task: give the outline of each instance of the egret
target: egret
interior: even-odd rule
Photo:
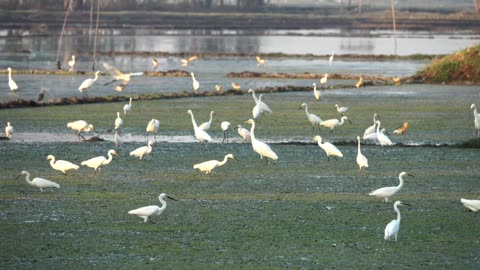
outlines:
[[[128,111],[129,112],[131,111],[132,103],[132,97],[129,98],[129,103],[124,105],[123,109],[124,113],[124,115],[126,115]]]
[[[384,187],[381,188],[373,191],[369,193],[370,196],[374,196],[379,198],[383,198],[384,202],[388,202],[390,197],[391,197],[397,193],[401,190],[404,184],[403,176],[409,176],[414,177],[413,175],[405,172],[401,172],[399,175],[399,184],[398,186]]]
[[[190,62],[191,62],[198,59],[198,57],[196,56],[191,56],[191,57],[183,59],[181,59],[182,66],[188,66]]]
[[[167,198],[176,201],[178,201],[172,197],[169,196],[164,193],[161,193],[158,198],[161,204],[161,208],[155,205],[147,206],[132,210],[127,213],[129,214],[136,215],[139,217],[144,219],[145,224],[148,220],[150,216],[157,216],[162,214],[165,210],[167,206],[167,204],[164,199]]]
[[[197,81],[193,72],[189,73],[191,74],[192,80],[192,84],[194,92],[197,93],[200,86],[199,82]]]
[[[384,239],[387,240],[391,240],[393,237],[396,242],[397,240],[398,234],[400,227],[401,216],[399,211],[398,206],[406,205],[409,206],[409,205],[400,201],[396,201],[394,204],[394,209],[397,214],[397,218],[395,221],[395,219],[389,222],[385,228],[384,235]]]
[[[329,57],[329,64],[331,65],[333,62],[335,53],[333,50],[331,54]]]
[[[222,91],[222,85],[216,84],[215,87],[216,92],[221,93]]]
[[[314,141],[318,142],[318,146],[322,148],[325,152],[327,156],[327,160],[329,160],[330,155],[331,156],[335,158],[337,161],[337,157],[343,157],[343,155],[339,149],[331,143],[327,142],[322,143],[322,139],[320,135],[319,137],[318,135],[314,137],[313,136],[313,141]]]
[[[73,71],[74,69],[75,63],[76,65],[75,55],[72,55],[72,59],[67,63],[69,67],[69,71]]]
[[[158,65],[158,60],[154,58],[152,61],[153,71],[155,71],[157,69]]]
[[[98,170],[101,170],[101,167],[106,165],[110,164],[113,159],[113,155],[117,155],[118,156],[117,152],[113,149],[111,149],[107,152],[108,158],[107,160],[107,158],[103,156],[99,156],[89,159],[85,161],[81,162],[81,165],[89,167],[94,169],[94,172]]]
[[[238,90],[242,89],[241,88],[240,84],[235,82],[232,82],[231,84],[233,88],[233,89]]]
[[[244,143],[248,142],[248,141],[250,138],[250,132],[249,130],[244,128],[240,125],[237,126],[237,130],[238,134],[242,137]]]
[[[81,137],[84,141],[85,139],[83,135],[81,135],[82,132],[86,132],[87,133],[93,131],[96,133],[94,126],[92,124],[88,124],[86,121],[82,120],[78,120],[76,121],[67,123],[67,127],[77,132],[77,136]]]
[[[143,146],[136,149],[130,152],[130,156],[135,156],[140,158],[140,160],[144,159],[142,158],[148,155],[152,152],[152,146],[154,143],[153,141],[149,141],[147,145],[148,146]]]
[[[474,212],[476,212],[480,210],[480,200],[470,200],[462,198],[461,197],[461,202],[464,206],[465,207]]]
[[[79,168],[79,166],[75,164],[68,161],[62,160],[56,160],[54,156],[52,155],[48,155],[46,160],[50,160],[50,166],[54,169],[63,172],[64,176],[70,170],[78,170]]]
[[[359,167],[359,171],[361,171],[368,167],[368,159],[361,153],[361,149],[360,144],[361,144],[359,135],[356,138],[358,142],[358,150],[357,154],[356,161]]]
[[[474,124],[477,137],[480,133],[480,115],[477,111],[477,108],[475,104],[472,104],[471,107],[471,109],[473,109],[474,120]]]
[[[316,83],[313,83],[313,90],[314,96],[316,100],[320,100],[321,96],[320,97],[320,92],[317,88],[317,87]]]
[[[128,86],[128,82],[124,81],[126,82],[123,82],[120,84],[116,86],[115,86],[114,90],[118,92],[123,92],[124,89]]]
[[[320,83],[323,85],[327,83],[328,79],[328,74],[324,74],[324,76],[320,79]]]
[[[364,140],[366,136],[373,133],[376,133],[376,122],[379,118],[380,119],[377,113],[374,113],[373,118],[373,125],[369,126],[364,132],[363,138]]]
[[[258,54],[256,57],[257,65],[263,65],[265,62],[264,58],[263,60]]]
[[[350,124],[352,123],[348,118],[347,116],[342,116],[340,120],[336,119],[331,119],[320,122],[320,126],[322,126],[326,128],[329,128],[331,133],[333,133],[334,128],[338,126],[342,126],[343,125],[345,120],[347,120]]]
[[[230,122],[226,121],[222,121],[224,122],[221,122],[221,128],[224,134],[224,138],[223,138],[222,143],[222,145],[226,138],[228,144],[228,133],[230,125]]]
[[[364,86],[364,82],[362,77],[361,76],[356,84],[355,83],[356,88],[360,88],[360,87]]]
[[[409,128],[409,124],[408,122],[404,122],[402,125],[402,126],[399,127],[394,130],[393,133],[394,134],[402,135],[406,133],[407,129]]]
[[[315,127],[320,128],[320,124],[322,121],[320,117],[314,114],[309,113],[308,110],[308,105],[305,103],[304,103],[298,108],[300,109],[304,108],[305,110],[306,115],[308,120],[312,126],[313,129],[315,129]]]
[[[258,103],[253,107],[252,112],[253,119],[257,120],[258,122],[261,115],[262,115],[261,112],[261,108],[260,103]]]
[[[377,120],[378,123],[377,128],[377,138],[383,148],[384,145],[391,145],[393,144],[389,137],[384,134],[385,133],[385,129],[380,130],[380,121]]]
[[[117,112],[117,118],[115,120],[114,125],[114,129],[116,130],[120,129],[120,128],[123,124],[123,120],[120,116],[120,112]]]
[[[148,137],[149,133],[153,133],[155,141],[156,141],[156,133],[158,132],[160,125],[160,124],[159,120],[155,119],[151,119],[147,125],[146,130],[147,135],[147,140],[148,142]]]
[[[81,85],[80,85],[78,89],[84,96],[88,96],[87,93],[87,89],[91,87],[93,84],[99,77],[98,74],[99,76],[100,71],[96,71],[95,74],[95,78],[89,78],[83,81]]]
[[[60,185],[52,181],[45,179],[37,177],[36,177],[32,180],[30,180],[30,173],[27,171],[23,171],[14,179],[18,179],[21,175],[26,175],[26,180],[29,185],[40,188],[40,191],[43,192],[43,189],[52,187],[60,189]]]
[[[277,154],[271,149],[269,145],[261,141],[256,139],[254,134],[255,124],[255,120],[251,119],[250,119],[245,122],[251,124],[250,137],[253,150],[260,155],[261,159],[263,159],[263,157],[269,158],[273,160],[277,160],[278,158]],[[266,161],[268,162],[267,158]]]
[[[7,68],[8,72],[8,84],[11,92],[12,91],[17,91],[19,88],[15,81],[12,78],[12,69],[9,67]]]
[[[195,136],[197,140],[197,141],[202,142],[204,141],[208,143],[208,142],[212,142],[212,140],[210,136],[207,132],[203,130],[198,127],[194,118],[193,112],[190,110],[188,110],[187,113],[191,115],[191,119],[194,130]]]
[[[264,112],[272,113],[272,112],[268,105],[265,103],[260,99],[256,97],[255,92],[253,89],[249,89],[248,92],[249,93],[251,93],[253,98],[255,102],[255,104],[259,104],[260,112],[262,114],[266,113]]]
[[[11,126],[10,122],[7,122],[7,126],[5,128],[5,136],[10,139],[11,139],[13,134],[14,130],[13,126]]]
[[[341,107],[337,104],[335,104],[335,107],[337,111],[338,112],[342,115],[343,115],[350,109],[347,107]]]
[[[123,145],[123,140],[121,136],[120,137],[120,132],[119,130],[115,130],[114,142],[116,147],[117,147],[117,148],[121,146],[122,143]]]
[[[210,117],[209,121],[203,123],[199,125],[199,128],[205,131],[208,131],[206,130],[210,129],[212,122],[214,116],[216,115],[214,111],[211,111],[210,113]]]
[[[128,83],[134,75],[135,76],[139,76],[143,75],[143,72],[129,73],[124,73],[107,63],[103,63],[103,65],[114,79],[115,80],[113,80],[103,85],[108,85],[116,81],[123,81],[123,83]]]
[[[228,154],[224,157],[223,161],[213,160],[211,160],[200,163],[193,165],[194,170],[195,169],[198,169],[206,174],[208,174],[212,172],[212,170],[218,167],[222,166],[226,163],[228,159],[233,159],[237,160],[234,156],[233,154]]]

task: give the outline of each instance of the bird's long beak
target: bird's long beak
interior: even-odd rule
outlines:
[[[402,205],[406,206],[413,207],[411,204],[405,203],[402,202]]]
[[[172,200],[177,201],[178,201],[178,200],[172,197],[167,195],[166,197]]]
[[[409,173],[405,174],[412,177],[416,177],[412,174],[407,174]]]
[[[347,120],[351,125],[352,123],[352,121],[351,120],[347,118]]]
[[[233,157],[234,160],[239,161],[236,157]]]
[[[22,174],[20,172],[20,174],[16,176],[15,180],[19,178]]]

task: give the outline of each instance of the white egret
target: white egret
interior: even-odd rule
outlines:
[[[11,126],[10,122],[7,122],[7,126],[5,128],[5,136],[10,139],[12,138],[14,130],[13,126]]]
[[[216,84],[215,87],[216,92],[221,93],[222,91],[222,85]]]
[[[337,111],[338,112],[343,115],[350,109],[347,107],[341,107],[337,104],[335,104],[335,107]]]
[[[156,133],[158,132],[160,125],[160,124],[159,120],[155,119],[151,119],[147,125],[146,130],[147,136],[147,140],[148,142],[148,137],[149,133],[153,133],[155,141],[156,141]]]
[[[320,124],[322,121],[320,117],[314,114],[310,113],[309,114],[308,107],[307,103],[303,103],[299,108],[300,109],[304,108],[305,109],[305,113],[307,117],[308,120],[312,126],[312,127],[314,130],[317,126],[318,130],[320,128]]]
[[[12,78],[12,69],[9,67],[7,68],[8,72],[8,84],[11,92],[12,91],[17,91],[19,88],[15,81]]]
[[[360,87],[364,86],[364,82],[362,77],[361,76],[356,84],[355,83],[356,88],[360,88]]]
[[[14,179],[18,179],[21,175],[26,175],[26,180],[29,185],[40,188],[40,191],[43,192],[43,189],[53,187],[51,188],[56,188],[60,189],[60,185],[52,181],[45,179],[37,177],[36,177],[32,180],[30,180],[30,173],[27,171],[23,171]]]
[[[157,59],[154,58],[152,61],[153,71],[155,71],[157,69],[158,65],[159,64]]]
[[[89,78],[83,81],[81,85],[80,85],[78,89],[84,96],[88,96],[87,93],[87,89],[91,87],[95,81],[99,78],[99,75],[100,71],[96,71],[95,74],[95,78]]]
[[[200,86],[199,82],[197,81],[193,72],[191,72],[192,84],[194,92],[197,93]]]
[[[269,145],[259,140],[257,140],[254,134],[255,124],[255,120],[251,119],[250,119],[245,122],[251,124],[250,137],[253,150],[260,155],[261,159],[263,159],[263,157],[269,158],[273,160],[277,160],[278,159],[278,155],[271,149]],[[269,161],[266,158],[267,162]]]
[[[63,172],[63,173],[65,176],[67,172],[71,170],[78,170],[79,168],[79,166],[75,164],[68,161],[62,160],[56,160],[54,156],[52,155],[48,155],[46,159],[50,161],[50,166],[54,169]]]
[[[118,92],[123,92],[124,89],[128,86],[128,82],[122,82],[122,83],[116,86],[115,86],[114,90]]]
[[[123,124],[123,120],[120,116],[120,112],[117,112],[117,118],[115,120],[114,125],[114,129],[116,130],[120,129]]]
[[[385,199],[384,200],[384,202],[388,202],[390,197],[391,197],[400,191],[403,187],[404,183],[403,176],[409,176],[414,177],[413,175],[405,172],[401,172],[399,175],[399,184],[398,186],[384,187],[380,188],[369,193],[370,196],[372,196]]]
[[[267,104],[262,101],[261,98],[257,98],[254,90],[249,88],[248,93],[251,93],[256,105],[259,104],[259,109],[261,114],[264,114],[265,112],[272,113],[272,111]]]
[[[123,108],[124,115],[126,115],[128,111],[129,112],[130,112],[132,107],[132,97],[129,98],[129,103],[125,104]]]
[[[240,84],[235,82],[232,82],[231,84],[233,88],[233,89],[238,90],[242,89],[241,88]]]
[[[405,122],[402,124],[403,125],[399,127],[394,130],[393,129],[393,134],[401,135],[405,134],[408,128],[409,128],[409,123],[407,122]]]
[[[324,75],[320,80],[320,82],[322,85],[327,83],[328,79],[328,74],[324,74]]]
[[[375,133],[376,133],[376,122],[379,118],[379,117],[377,113],[374,113],[373,118],[373,124],[367,128],[366,128],[364,132],[363,139],[367,139],[365,137],[370,134]],[[376,141],[376,138],[375,139]]]
[[[108,158],[107,160],[107,158],[103,156],[99,156],[89,159],[85,161],[81,162],[81,165],[89,167],[94,169],[94,171],[101,170],[101,167],[106,165],[110,164],[113,159],[113,155],[117,155],[118,156],[117,152],[113,149],[111,149],[107,152]]]
[[[212,122],[214,116],[216,115],[214,111],[211,111],[210,113],[210,117],[209,121],[203,123],[199,125],[199,128],[205,131],[208,131],[206,130],[210,129]]]
[[[140,76],[144,74],[143,72],[129,73],[124,73],[107,63],[103,63],[103,65],[114,79],[115,80],[113,80],[103,85],[108,85],[116,81],[123,81],[123,83],[128,83],[134,75],[135,76]]]
[[[318,142],[318,146],[322,148],[325,152],[327,156],[327,159],[328,161],[330,156],[334,157],[337,161],[337,157],[343,157],[343,155],[339,149],[331,143],[327,142],[322,143],[322,139],[321,136],[320,136],[316,135],[318,136],[313,137],[313,141],[314,141]]]
[[[248,141],[250,138],[250,132],[249,130],[244,128],[240,125],[237,126],[237,130],[238,134],[242,137],[244,143],[248,142]]]
[[[151,153],[153,148],[152,147],[154,143],[153,141],[149,141],[147,144],[147,146],[143,146],[136,149],[130,152],[130,156],[134,156],[139,157],[140,160],[144,159],[143,158]]]
[[[185,59],[181,59],[181,65],[184,66],[188,66],[190,62],[191,62],[198,59],[198,57],[196,56],[192,56],[190,57]]]
[[[320,122],[320,126],[330,129],[330,132],[333,133],[334,128],[337,127],[341,126],[343,125],[345,120],[347,120],[350,124],[352,123],[348,118],[347,116],[342,116],[340,120],[336,119],[331,119]]]
[[[471,107],[471,109],[473,109],[474,120],[474,124],[477,137],[480,133],[480,115],[477,110],[477,108],[475,104],[472,104]]]
[[[263,65],[265,62],[264,58],[263,60],[258,54],[256,57],[257,65]]]
[[[331,54],[329,57],[329,64],[331,65],[333,62],[335,53],[333,50]]]
[[[361,152],[360,142],[360,138],[358,135],[356,138],[358,142],[358,150],[357,154],[356,161],[359,167],[360,172],[361,171],[368,167],[368,160]]]
[[[86,132],[87,133],[92,131],[96,133],[94,126],[92,124],[88,124],[86,121],[82,120],[78,120],[76,121],[67,123],[67,127],[77,132],[77,136],[81,137],[84,141],[85,139],[83,135],[81,135],[82,132]]]
[[[320,97],[320,92],[317,88],[317,87],[316,83],[311,84],[313,85],[313,93],[316,100],[320,100],[321,96]]]
[[[222,143],[222,145],[226,138],[228,144],[228,133],[230,125],[230,122],[226,121],[222,121],[224,122],[221,122],[221,128],[224,134],[224,138],[223,138]]]
[[[258,103],[253,107],[252,112],[253,119],[257,120],[258,122],[261,115],[262,115],[261,112],[261,108],[260,103]]]
[[[385,145],[393,145],[392,141],[389,139],[390,138],[383,133],[385,133],[385,129],[380,130],[380,121],[377,120],[378,123],[377,128],[377,138],[382,147]]]
[[[114,142],[116,147],[118,148],[119,147],[123,144],[123,140],[120,134],[120,131],[119,130],[115,130]]]
[[[472,200],[461,198],[461,202],[464,206],[465,207],[474,212],[476,212],[480,210],[480,200]]]
[[[206,174],[208,174],[212,172],[212,170],[218,167],[222,166],[226,163],[228,159],[233,159],[237,160],[234,156],[233,154],[228,154],[224,157],[223,161],[213,160],[211,160],[200,163],[193,165],[194,170],[195,169],[198,169]]]
[[[68,61],[69,71],[73,71],[74,69],[75,63],[76,65],[75,55],[72,55],[72,57],[70,61]]]
[[[191,119],[194,130],[195,138],[196,136],[197,141],[202,142],[204,141],[208,143],[208,142],[212,142],[212,139],[209,134],[205,131],[199,128],[194,118],[193,112],[190,110],[188,110],[187,113],[191,115]]]
[[[395,219],[388,223],[386,227],[385,228],[384,235],[384,239],[387,240],[391,240],[393,237],[396,242],[397,240],[398,234],[400,227],[401,217],[400,212],[398,208],[398,206],[406,205],[409,206],[409,205],[400,201],[396,201],[394,204],[394,209],[397,214],[397,219]]]
[[[148,221],[149,217],[161,215],[165,210],[167,206],[167,204],[164,199],[167,198],[176,201],[178,201],[172,197],[169,196],[164,193],[161,193],[158,198],[161,204],[161,208],[155,205],[147,206],[132,210],[127,213],[129,214],[136,215],[141,218],[143,218],[145,223]]]

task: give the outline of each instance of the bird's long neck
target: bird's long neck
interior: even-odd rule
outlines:
[[[209,123],[211,123],[213,119],[213,113],[210,113],[210,118]]]
[[[160,210],[161,208],[161,210],[166,208],[167,206],[166,200],[165,202],[160,196],[158,198],[161,204]]]
[[[50,165],[53,167],[55,163],[55,158],[51,158],[50,161]]]
[[[95,78],[93,79],[94,83],[98,78],[99,77],[97,72],[96,74],[95,72]]]
[[[132,102],[132,98],[130,98],[129,101],[129,106],[131,106]]]
[[[250,134],[251,140],[254,141],[255,139],[254,131],[255,127],[255,123],[252,123],[251,125]]]
[[[8,71],[9,80],[12,80],[12,74],[11,76],[12,72],[13,71],[9,70]],[[475,110],[476,112],[476,109]]]
[[[337,125],[341,125],[340,126],[344,124],[344,120],[346,120],[342,117],[339,124]]]
[[[259,101],[257,97],[256,96],[254,91],[252,91],[252,96],[256,104],[258,104]]]
[[[26,174],[26,179],[27,183],[31,185],[32,183],[32,181],[30,179],[30,173],[28,172],[24,173]]]
[[[224,161],[222,161],[217,164],[218,166],[222,166],[227,162],[228,158],[228,156],[225,156],[223,160]]]
[[[397,221],[400,222],[401,221],[401,217],[400,210],[399,210],[397,205],[395,205],[394,208],[395,212],[396,210],[397,216]]]
[[[360,142],[359,138],[358,141],[358,153],[361,153]]]
[[[380,133],[380,123],[378,122],[374,122],[378,125],[377,126],[376,130],[377,134]]]
[[[108,159],[103,162],[103,165],[107,165],[108,164],[113,160],[113,156],[111,152],[108,152]]]
[[[192,122],[192,125],[195,127],[193,128],[198,127],[196,121],[195,121],[193,113],[190,113]]]
[[[399,189],[403,187],[404,183],[403,177],[401,176],[399,176],[399,182],[400,182],[398,186],[396,187]]]
[[[476,117],[474,118],[478,117],[478,113],[477,108],[475,105],[473,108],[474,117]]]
[[[305,108],[305,112],[308,117],[309,114],[308,109],[308,105],[306,105]]]

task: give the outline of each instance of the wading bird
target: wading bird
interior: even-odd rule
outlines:
[[[212,172],[212,170],[218,167],[222,166],[226,163],[228,159],[233,159],[237,160],[234,156],[233,154],[228,154],[224,157],[223,161],[213,160],[211,160],[200,163],[193,165],[194,170],[195,169],[198,169],[206,174],[208,174]]]
[[[13,126],[11,126],[10,122],[7,122],[7,126],[5,128],[5,136],[10,139],[12,138],[14,130]]]
[[[377,121],[377,138],[382,147],[385,145],[393,145],[392,141],[389,138],[389,137],[384,134],[386,132],[385,129],[381,129],[380,131],[380,121]]]
[[[356,161],[359,167],[359,171],[361,171],[367,168],[368,166],[368,159],[361,153],[361,149],[360,144],[361,144],[359,135],[356,138],[358,142],[358,150],[357,154]]]
[[[146,129],[147,143],[148,141],[148,137],[149,133],[153,133],[155,141],[156,141],[156,133],[158,132],[160,125],[160,124],[159,120],[155,119],[151,119],[147,125]]]
[[[84,141],[85,139],[86,138],[82,135],[80,134],[83,132],[87,133],[93,131],[95,134],[96,132],[94,127],[92,124],[88,124],[86,121],[82,120],[78,120],[76,121],[67,123],[67,127],[77,132],[78,133],[76,133],[79,138],[81,137]]]
[[[265,62],[264,58],[263,60],[258,54],[256,57],[257,65],[263,65]]]
[[[203,123],[199,125],[199,128],[205,131],[208,131],[206,130],[210,129],[213,119],[214,116],[216,115],[214,111],[211,111],[210,113],[210,117],[209,121]]]
[[[320,129],[320,124],[322,121],[320,117],[314,114],[308,112],[308,105],[305,103],[304,103],[298,108],[300,109],[304,108],[305,109],[305,113],[307,117],[308,120],[312,126],[313,130],[316,128]]]
[[[317,88],[317,87],[316,83],[311,84],[313,85],[313,93],[316,100],[320,100],[321,96],[320,97],[320,92]]]
[[[20,176],[25,175],[26,175],[26,180],[29,185],[40,188],[40,191],[43,192],[43,189],[53,187],[51,188],[56,188],[60,189],[60,185],[52,181],[45,179],[37,177],[36,177],[32,180],[30,180],[30,173],[27,171],[23,171],[14,179],[18,179]]]
[[[380,119],[377,113],[374,113],[373,118],[373,124],[367,128],[366,128],[364,132],[363,138],[364,140],[366,136],[370,134],[376,133],[376,121]]]
[[[79,166],[75,164],[68,161],[62,160],[56,160],[54,156],[52,155],[48,155],[46,159],[50,161],[50,166],[54,169],[60,171],[61,171],[65,176],[67,172],[71,170],[78,170],[79,168]]]
[[[226,121],[222,121],[224,122],[221,122],[221,128],[224,134],[224,137],[222,141],[222,145],[224,142],[226,138],[227,142],[228,144],[228,136],[229,138],[228,134],[230,125],[230,122]]]
[[[397,219],[395,219],[388,223],[385,228],[384,235],[384,239],[386,240],[390,240],[393,238],[397,242],[398,234],[400,227],[401,218],[400,211],[397,206],[404,206],[402,205],[411,206],[409,205],[400,201],[396,201],[394,204],[394,209],[397,214]]]
[[[169,196],[164,193],[161,193],[158,198],[161,204],[161,208],[155,205],[147,206],[132,210],[127,213],[130,214],[135,215],[137,216],[144,219],[144,223],[146,223],[151,216],[157,216],[162,214],[165,210],[167,206],[167,204],[164,199],[167,198],[176,201],[178,201],[172,197]]]
[[[472,104],[471,107],[471,109],[473,109],[474,120],[474,124],[477,137],[480,133],[480,115],[477,110],[477,108],[475,104]]]
[[[222,85],[216,84],[215,87],[216,92],[221,93],[222,91]]]
[[[115,130],[114,142],[116,147],[119,148],[121,148],[122,143],[123,145],[123,140],[120,134],[120,131],[119,130]]]
[[[413,175],[405,172],[401,172],[399,175],[399,184],[398,186],[384,187],[381,188],[373,191],[368,194],[372,196],[385,199],[384,200],[384,202],[388,202],[390,197],[391,197],[397,193],[401,190],[404,184],[403,176],[409,176],[414,177]]]
[[[126,115],[128,111],[129,112],[130,112],[132,107],[132,97],[129,98],[129,103],[125,104],[123,108],[124,115]]]
[[[114,129],[116,130],[120,129],[123,124],[123,120],[120,116],[120,112],[117,112],[117,118],[115,120],[114,125]]]
[[[157,71],[156,70],[158,66],[158,60],[154,58],[152,61],[152,64],[153,68],[152,66],[153,71]]]
[[[360,87],[364,86],[364,82],[362,77],[361,76],[356,84],[355,83],[356,88],[360,88]]]
[[[480,200],[470,200],[462,198],[461,197],[461,202],[464,206],[465,207],[470,210],[474,212],[476,212],[480,210]]]
[[[347,116],[342,116],[340,120],[336,119],[331,119],[320,122],[320,126],[330,129],[330,133],[333,133],[334,128],[338,126],[338,127],[343,125],[345,120],[347,120],[351,125],[352,123],[348,118]]]
[[[195,93],[197,93],[200,86],[199,82],[197,81],[193,72],[191,72],[192,84],[194,92]]]
[[[320,135],[319,137],[318,135],[314,137],[313,138],[312,140],[317,142],[319,147],[323,149],[325,152],[327,156],[327,160],[329,160],[329,157],[334,157],[337,161],[337,157],[343,157],[343,155],[339,149],[331,143],[327,142],[322,143],[322,139]]]
[[[242,89],[241,88],[240,84],[235,82],[232,82],[231,84],[233,88],[233,89],[238,90]]]
[[[106,165],[110,164],[113,159],[113,155],[117,155],[118,156],[117,152],[113,149],[110,149],[107,154],[108,156],[108,160],[107,158],[103,156],[99,156],[89,159],[85,161],[81,162],[81,165],[89,167],[94,169],[94,171],[101,170],[101,167]]]
[[[81,85],[80,85],[78,89],[84,96],[88,96],[87,91],[99,77],[99,75],[100,71],[96,71],[95,74],[95,78],[89,78],[83,81]]]
[[[249,88],[248,93],[251,93],[256,105],[260,106],[259,107],[260,114],[264,114],[265,112],[272,113],[272,112],[268,105],[261,100],[262,99],[257,98],[254,90]]]
[[[68,61],[69,71],[73,71],[74,69],[75,63],[76,65],[75,55],[72,55],[72,57],[70,61]]]
[[[129,73],[124,73],[107,63],[103,63],[103,65],[114,79],[113,80],[109,82],[104,84],[105,86],[117,81],[123,81],[123,83],[127,83],[130,81],[133,76],[139,76],[143,75],[143,72]]]
[[[187,113],[191,115],[191,119],[194,130],[194,133],[196,138],[198,142],[212,142],[212,139],[209,134],[205,131],[199,128],[194,118],[193,112],[190,110],[188,110]]]
[[[12,69],[9,67],[7,68],[8,72],[8,83],[10,90],[11,91],[13,92],[18,90],[19,88],[15,81],[12,78]]]
[[[143,146],[136,149],[130,152],[130,156],[134,156],[139,157],[140,161],[141,160],[146,156],[149,155],[152,151],[152,146],[154,143],[153,141],[149,141],[147,144],[147,146]]]
[[[198,59],[198,57],[196,56],[191,56],[191,57],[183,59],[181,59],[181,65],[184,66],[188,66],[190,62],[191,62]]]
[[[343,115],[350,109],[347,107],[341,107],[337,104],[335,104],[335,107],[337,111],[338,112],[342,115]]]
[[[244,128],[240,125],[237,126],[237,130],[238,134],[242,137],[244,143],[247,143],[250,138],[250,131]]]
[[[323,76],[320,80],[320,83],[323,85],[327,83],[328,79],[328,74],[324,74],[324,78]]]
[[[333,62],[335,53],[333,50],[331,54],[329,57],[329,64],[331,65]]]
[[[255,125],[255,121],[252,119],[250,119],[245,122],[251,124],[250,137],[253,150],[260,155],[261,159],[263,159],[263,157],[269,158],[273,160],[277,160],[278,158],[277,154],[271,149],[269,145],[259,140],[257,140],[254,134]],[[267,158],[265,160],[268,162]]]
[[[404,122],[402,126],[399,127],[394,130],[393,129],[393,134],[401,135],[405,134],[408,128],[409,128],[409,124],[408,122]]]

